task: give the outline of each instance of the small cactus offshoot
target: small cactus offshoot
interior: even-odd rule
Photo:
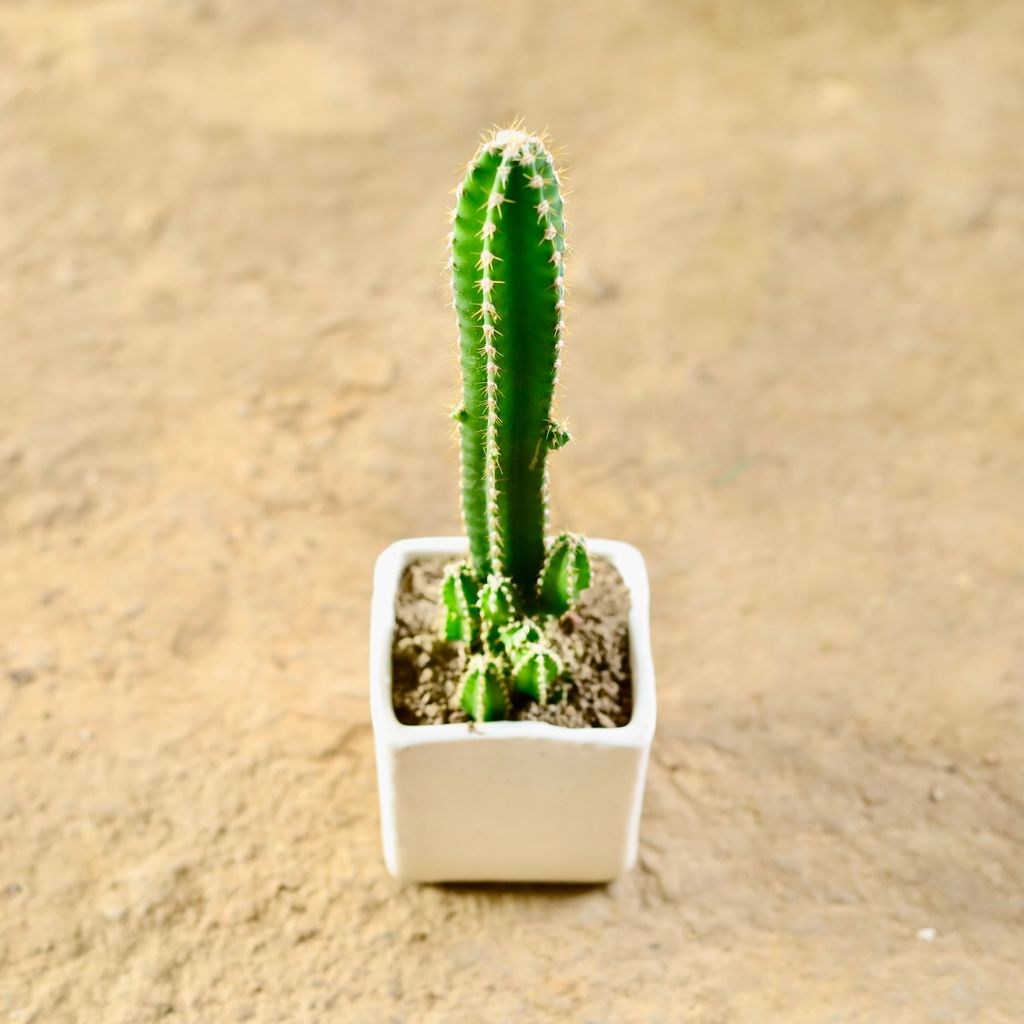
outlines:
[[[492,133],[478,149],[456,191],[449,244],[452,297],[458,323],[462,402],[453,414],[460,434],[462,509],[469,539],[470,561],[449,568],[442,585],[443,638],[466,644],[471,656],[457,698],[467,715],[479,721],[508,717],[514,690],[544,704],[556,698],[566,669],[546,641],[542,622],[570,611],[590,581],[590,564],[583,539],[567,532],[548,542],[548,454],[569,442],[569,432],[552,415],[565,332],[564,219],[559,176],[545,142],[515,126]]]
[[[472,657],[460,686],[460,702],[467,715],[477,721],[485,721],[507,717],[511,704],[509,685],[505,678],[499,661],[485,654],[479,654]]]
[[[538,586],[541,603],[550,614],[560,616],[575,606],[581,592],[590,586],[590,562],[584,543],[580,537],[564,532],[550,544],[542,570]]]

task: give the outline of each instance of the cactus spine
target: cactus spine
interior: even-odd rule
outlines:
[[[543,703],[549,699],[562,666],[544,642],[541,630],[527,616],[562,615],[589,583],[589,564],[582,540],[565,533],[548,550],[545,539],[548,522],[547,455],[569,441],[568,432],[551,418],[564,340],[564,217],[558,172],[542,140],[514,127],[492,133],[479,148],[457,190],[450,237],[450,268],[453,305],[458,321],[463,404],[453,413],[460,431],[462,507],[470,546],[470,565],[451,568],[442,587],[445,639],[466,641],[474,655],[458,699],[473,718],[504,717],[509,712],[508,681]]]

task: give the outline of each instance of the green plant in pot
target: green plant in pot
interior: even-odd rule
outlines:
[[[466,537],[414,537],[393,543],[376,561],[371,632],[371,694],[385,859],[391,873],[406,881],[598,881],[611,879],[635,862],[643,788],[656,714],[648,618],[648,583],[643,557],[630,544],[563,533],[549,537],[548,458],[570,439],[552,411],[565,337],[564,219],[559,177],[545,142],[515,126],[490,134],[468,165],[452,215],[449,268],[458,327],[462,398],[455,412],[461,457],[461,495]],[[600,714],[594,695],[613,691],[616,715]],[[415,617],[427,607],[429,625]]]

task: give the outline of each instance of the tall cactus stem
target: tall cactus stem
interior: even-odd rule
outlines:
[[[565,332],[563,275],[564,223],[558,177],[551,157],[541,140],[514,127],[496,132],[479,148],[459,189],[453,220],[450,261],[453,301],[459,324],[463,396],[461,423],[462,501],[473,565],[481,579],[493,571],[507,577],[519,595],[531,601],[544,556],[544,536],[547,523],[547,453],[565,442],[550,418]]]

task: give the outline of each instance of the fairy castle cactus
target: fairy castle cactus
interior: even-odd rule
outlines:
[[[547,456],[570,440],[567,430],[553,419],[553,404],[564,341],[564,219],[559,177],[544,141],[515,127],[494,132],[479,148],[457,190],[450,237],[451,288],[459,331],[462,402],[453,414],[460,431],[462,508],[469,540],[470,563],[451,567],[442,584],[444,638],[465,643],[471,655],[458,698],[469,717],[484,721],[508,716],[515,690],[545,704],[555,696],[564,668],[545,640],[542,623],[571,609],[591,579],[589,561],[582,538],[564,533],[548,544]]]

